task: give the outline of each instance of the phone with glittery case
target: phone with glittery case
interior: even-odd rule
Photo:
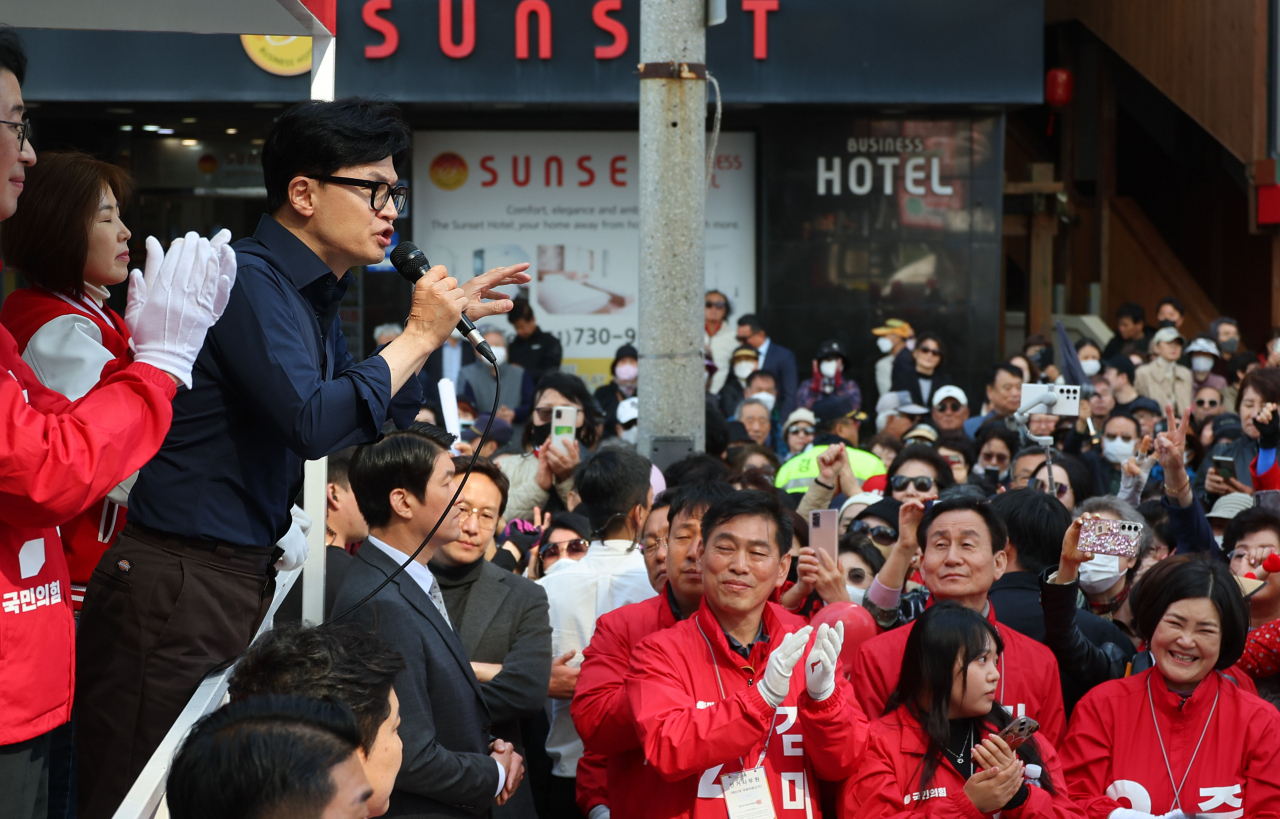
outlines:
[[[1078,549],[1093,554],[1117,555],[1123,557],[1135,557],[1138,549],[1138,542],[1143,529],[1143,524],[1129,521],[1118,521],[1096,518],[1083,522]]]

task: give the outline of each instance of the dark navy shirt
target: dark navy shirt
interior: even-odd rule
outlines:
[[[130,496],[129,521],[181,536],[262,547],[273,545],[290,528],[290,508],[301,488],[303,462],[376,438],[391,409],[391,377],[386,360],[377,355],[357,364],[347,350],[337,310],[353,277],[338,278],[312,250],[270,216],[263,216],[253,237],[236,242],[238,273],[226,310],[209,333],[193,369],[193,388],[180,390],[173,403],[173,424],[158,454],[142,469]],[[414,418],[397,414],[397,425],[406,427]],[[416,412],[417,401],[401,401],[408,412]],[[412,377],[400,391],[420,389]]]

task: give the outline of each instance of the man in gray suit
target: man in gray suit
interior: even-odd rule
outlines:
[[[514,743],[516,752],[526,757],[519,721],[537,714],[544,704],[551,673],[551,633],[546,592],[538,584],[496,566],[484,557],[495,547],[494,532],[502,527],[509,486],[505,473],[490,460],[477,459],[461,496],[461,537],[437,550],[429,567],[440,585],[446,608],[470,659],[493,721],[493,735]],[[526,781],[507,803],[494,811],[495,817],[537,818],[530,785]],[[470,458],[458,457],[453,461],[459,473],[466,469]]]
[[[455,469],[447,450],[454,438],[440,428],[416,423],[412,429],[389,433],[376,443],[360,447],[349,466],[349,480],[370,533],[353,561],[333,607],[340,613],[362,601],[395,573],[392,581],[344,618],[370,627],[380,639],[403,656],[407,667],[398,679],[404,747],[402,763],[386,816],[439,817],[490,816],[493,803],[504,804],[518,788],[523,775],[523,760],[505,740],[493,739],[489,711],[465,650],[449,619],[439,586],[426,565],[438,547],[460,537],[459,506],[453,504]]]

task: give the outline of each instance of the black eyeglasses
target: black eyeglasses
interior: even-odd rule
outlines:
[[[787,428],[786,434],[791,435],[813,435],[815,431],[814,427],[810,426],[804,426],[797,424],[795,424]]]
[[[1047,483],[1043,479],[1033,478],[1028,481],[1028,488],[1038,492],[1044,493],[1048,492]],[[1054,487],[1054,494],[1059,498],[1063,498],[1070,489],[1069,484],[1061,483],[1056,483]]]
[[[30,137],[31,129],[31,123],[29,119],[25,119],[20,122],[4,121],[0,119],[0,125],[6,125],[15,132],[18,140],[20,152],[24,143]]]
[[[1204,407],[1215,408],[1221,403],[1217,400],[1209,399],[1196,399],[1195,404],[1196,402],[1197,407],[1206,408]]]
[[[933,488],[936,479],[926,476],[919,476],[911,477],[898,475],[893,477],[890,482],[891,486],[894,491],[901,491],[905,489],[910,485],[914,485],[916,490],[922,492],[926,492]]]
[[[935,407],[937,410],[948,413],[953,413],[961,411],[962,405],[957,401],[947,400],[942,402]]]
[[[707,300],[705,303],[705,308],[712,309],[726,309],[728,304],[724,301],[717,301]]]
[[[370,190],[370,205],[376,211],[381,211],[390,199],[397,211],[403,211],[409,194],[409,188],[404,186],[394,187],[385,181],[369,180],[335,176],[309,176],[308,178],[316,180],[360,187]]]
[[[885,546],[890,546],[898,540],[898,533],[895,528],[883,525],[873,526],[861,520],[852,522],[848,531],[856,535],[868,536],[874,543]]]
[[[917,351],[921,353],[936,356],[941,356],[941,351],[939,348],[929,347],[918,347]]]
[[[555,543],[548,543],[540,549],[539,554],[542,559],[560,557],[562,548],[570,557],[580,557],[587,552],[589,544],[585,539],[577,538],[559,544]]]

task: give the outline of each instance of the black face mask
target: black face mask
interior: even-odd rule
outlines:
[[[1176,322],[1172,320],[1164,319],[1166,320],[1160,320],[1158,324],[1158,328],[1172,327],[1176,327]]]
[[[548,440],[551,426],[550,422],[543,424],[534,424],[531,428],[531,439],[534,445],[540,447]]]
[[[1239,338],[1233,337],[1222,342],[1219,346],[1224,353],[1234,353],[1238,350],[1239,344]]]

